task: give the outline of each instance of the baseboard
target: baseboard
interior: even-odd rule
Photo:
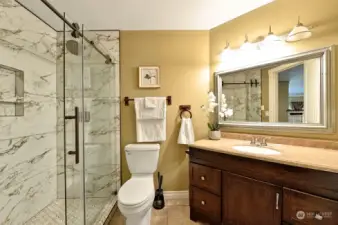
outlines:
[[[165,199],[169,200],[182,199],[188,199],[189,197],[189,192],[188,190],[186,191],[164,191],[164,195]]]

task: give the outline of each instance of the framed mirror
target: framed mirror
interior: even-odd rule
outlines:
[[[215,74],[216,81],[215,86],[219,106],[218,109],[218,123],[222,126],[232,126],[254,128],[258,127],[276,129],[301,129],[302,131],[317,131],[333,132],[334,126],[335,95],[334,90],[335,79],[334,79],[331,62],[333,57],[332,52],[333,47],[319,49],[255,65],[228,71],[219,72]],[[227,110],[224,116],[224,110]]]

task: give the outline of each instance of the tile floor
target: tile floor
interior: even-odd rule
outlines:
[[[158,210],[152,209],[152,216],[151,225],[200,225],[200,223],[196,223],[192,221],[190,221],[189,208],[188,201],[183,201],[186,202],[182,204],[182,201],[168,200],[168,202],[166,202],[166,206],[163,210]],[[117,209],[109,225],[124,225],[125,223],[125,219]]]
[[[64,217],[65,219],[65,203],[64,199],[58,199],[39,212],[39,213],[26,222],[25,225],[65,225]],[[98,225],[102,225],[109,214],[114,205],[116,201],[116,197],[112,197],[111,199],[103,198],[91,198],[87,199],[86,212],[86,224],[92,225],[93,224]],[[68,199],[67,204],[68,213],[67,214],[68,219],[68,224],[78,225],[82,224],[81,213],[83,209],[81,206],[82,202],[78,199]]]

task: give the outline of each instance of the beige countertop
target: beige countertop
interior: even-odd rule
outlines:
[[[282,154],[276,155],[266,155],[242,152],[237,151],[231,148],[234,146],[247,146],[251,143],[247,140],[227,139],[223,138],[223,139],[217,141],[211,140],[200,140],[189,146],[199,148],[205,150],[232,155],[254,159],[271,162],[288,165],[312,169],[331,172],[338,173],[338,150],[334,150],[318,148],[295,146],[291,145],[287,145],[268,143],[268,148],[276,150]]]

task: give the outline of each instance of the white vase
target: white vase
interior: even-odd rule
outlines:
[[[221,132],[219,131],[209,131],[209,139],[214,140],[220,140],[221,138]]]

